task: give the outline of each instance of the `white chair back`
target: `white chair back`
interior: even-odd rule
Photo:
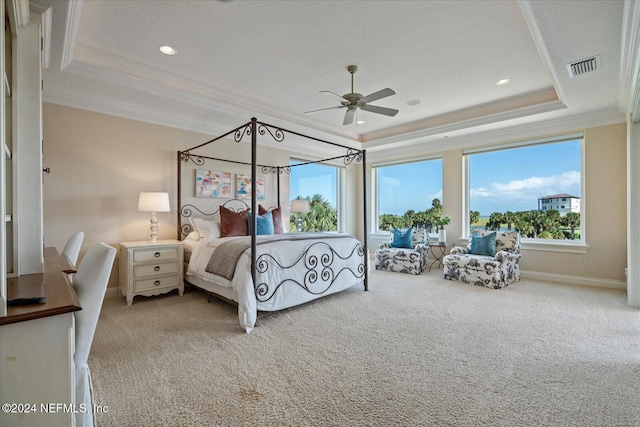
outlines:
[[[94,426],[93,420],[90,373],[88,368],[87,361],[112,268],[116,252],[115,248],[100,242],[90,249],[83,258],[78,269],[73,282],[82,310],[75,312],[75,325],[76,339],[74,359],[75,365],[76,405],[84,403],[87,410],[86,414],[79,411],[76,415],[76,426]]]
[[[78,256],[80,251],[84,236],[84,232],[77,232],[70,237],[65,245],[63,249],[62,254],[67,257],[71,265],[75,267],[77,262]]]

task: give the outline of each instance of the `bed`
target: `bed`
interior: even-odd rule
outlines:
[[[276,311],[295,306],[360,285],[368,291],[368,262],[366,232],[362,242],[349,234],[335,232],[313,233],[292,233],[287,231],[288,216],[284,216],[281,201],[280,177],[297,165],[273,166],[257,164],[257,137],[260,135],[281,143],[288,134],[347,150],[345,154],[303,164],[342,160],[346,166],[361,162],[364,184],[366,190],[366,152],[275,127],[252,118],[250,122],[209,141],[184,151],[178,151],[178,238],[185,243],[185,282],[221,299],[237,304],[239,324],[248,333],[254,329],[259,311]],[[249,172],[242,176],[246,181],[248,203],[243,200],[231,198],[219,203],[212,203],[211,199],[204,199],[206,207],[197,204],[203,200],[187,196],[182,181],[192,170],[182,167],[187,164],[206,169],[207,161],[219,165],[229,161],[238,171]],[[244,162],[199,154],[203,149],[223,139],[239,142],[251,138],[251,162]],[[264,199],[258,201],[259,186],[266,177],[274,181],[277,197],[272,206],[263,207]],[[363,192],[364,212],[362,221],[366,231],[367,227],[366,199]]]

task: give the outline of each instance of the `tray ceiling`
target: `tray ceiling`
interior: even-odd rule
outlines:
[[[349,144],[374,148],[421,142],[547,121],[595,114],[622,115],[618,90],[621,68],[625,5],[622,1],[128,1],[47,1],[39,3],[52,6],[51,61],[44,73],[44,101],[52,102],[211,134],[241,124],[253,116],[276,125]],[[339,105],[339,98],[322,90],[342,95],[351,92],[351,80],[346,68],[352,64],[359,66],[354,78],[354,91],[364,95],[389,87],[397,94],[370,104],[400,110],[394,118],[359,110],[360,124],[343,126],[344,108],[307,114],[303,112]],[[566,64],[599,55],[598,70],[570,78]],[[168,56],[158,50],[164,44],[176,48],[177,54]],[[507,78],[510,84],[499,86],[495,82]]]

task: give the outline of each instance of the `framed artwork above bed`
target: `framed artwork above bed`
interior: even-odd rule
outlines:
[[[227,172],[219,172],[203,170],[196,170],[195,189],[195,197],[212,198],[220,198],[229,199],[231,196],[231,173]]]
[[[243,174],[236,174],[236,199],[251,199],[252,190],[251,187],[251,176]],[[256,200],[265,200],[265,178],[262,176],[256,176]]]

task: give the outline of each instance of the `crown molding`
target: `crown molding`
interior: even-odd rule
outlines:
[[[272,105],[252,99],[241,98],[225,89],[205,84],[183,76],[153,67],[143,63],[92,47],[79,42],[76,46],[74,62],[64,71],[92,77],[98,80],[141,92],[177,99],[186,104],[205,107],[209,110],[220,111],[244,118],[254,116],[270,116],[277,110],[279,121],[307,130],[312,129],[321,138],[337,139],[340,143],[349,144],[358,141],[358,134],[347,130],[336,131],[334,127],[328,126],[309,119],[301,119],[297,116],[278,109]]]
[[[570,133],[590,128],[622,123],[625,123],[625,115],[616,109],[556,119],[542,120],[528,124],[511,126],[507,128],[482,132],[474,132],[461,136],[444,139],[440,137],[436,139],[415,141],[410,145],[401,146],[397,145],[391,145],[373,148],[366,147],[372,161],[384,159],[438,154],[448,150],[473,148],[542,137],[543,136]]]
[[[67,12],[65,24],[64,37],[60,70],[64,70],[73,60],[76,46],[78,33],[80,26],[82,9],[84,0],[73,0],[67,2]]]
[[[640,121],[640,78],[638,75],[640,72],[640,2],[634,1],[626,0],[624,4],[621,43],[620,68],[618,83],[618,104],[621,111],[631,114],[633,123]]]
[[[566,97],[563,91],[550,54],[545,44],[540,30],[531,7],[531,0],[518,0],[521,12],[542,61],[548,71],[558,97],[563,103],[566,103]]]
[[[368,150],[396,143],[408,144],[417,143],[425,138],[496,123],[565,109],[566,105],[558,100],[554,100],[518,108],[508,109],[509,102],[496,103],[500,112],[492,113],[492,109],[485,106],[474,107],[461,112],[454,112],[435,117],[421,122],[421,129],[411,132],[407,132],[384,138],[379,138],[363,144]],[[450,121],[441,125],[442,120]]]

